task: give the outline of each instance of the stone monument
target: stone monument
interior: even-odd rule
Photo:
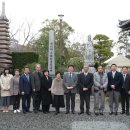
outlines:
[[[6,16],[5,13],[5,4],[3,1],[2,6],[2,12],[0,18],[0,72],[3,71],[3,70],[6,66],[7,68],[11,67],[12,59],[10,49],[9,45],[10,47],[10,38],[8,28],[9,30],[9,21]]]
[[[91,35],[88,35],[87,44],[86,42],[85,49],[84,62],[84,64],[88,64],[92,73],[93,72],[95,71],[94,66],[95,62],[94,64],[94,54],[93,41],[91,39]]]
[[[54,42],[54,31],[52,30],[50,30],[49,35],[49,47],[48,60],[48,68],[50,76],[53,77],[55,76],[55,55]]]

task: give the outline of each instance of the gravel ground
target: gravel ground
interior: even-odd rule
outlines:
[[[114,115],[110,116],[109,114],[109,110],[108,105],[107,103],[104,115],[105,116],[95,116],[92,112],[91,116],[86,115],[85,113],[82,115],[78,115],[79,109],[79,101],[77,98],[76,103],[76,114],[70,114],[66,115],[63,108],[62,111],[59,115],[55,115],[54,113],[54,109],[52,108],[51,107],[51,112],[48,114],[44,114],[41,112],[40,112],[37,114],[32,113],[26,114],[21,113],[15,114],[14,115],[12,110],[8,113],[2,113],[4,112],[0,111],[0,130],[130,130],[130,116],[122,115],[118,114],[117,116]],[[93,108],[93,102],[91,102],[91,112]]]
[[[22,114],[23,113],[14,115],[12,111],[8,114],[3,114],[1,111],[0,114],[0,130],[84,130],[118,130],[113,128],[117,128],[117,126],[123,123],[123,129],[117,129],[120,130],[129,130],[130,128],[130,117],[124,115],[112,116],[111,116],[107,113],[106,112],[104,116],[96,116],[92,114],[91,116],[85,115],[87,114],[81,115],[79,116],[78,114],[72,115],[73,114],[66,115],[63,113],[62,113],[58,115],[54,115],[54,112],[52,112],[48,114],[39,113],[37,114],[32,113],[24,115]],[[106,127],[108,128],[104,128],[104,124]],[[99,129],[98,126],[99,126],[101,128]],[[99,125],[100,123],[102,125]],[[111,123],[113,124],[110,124]]]

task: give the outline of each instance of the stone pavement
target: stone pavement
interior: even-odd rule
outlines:
[[[0,113],[0,130],[130,130],[130,116],[122,115],[118,114],[117,116],[114,115],[110,116],[108,112],[109,112],[108,104],[106,101],[106,106],[104,115],[102,116],[95,116],[93,113],[93,98],[91,98],[91,110],[92,114],[89,116],[84,113],[83,115],[78,115],[79,109],[79,99],[77,95],[76,102],[76,114],[71,114],[66,115],[64,111],[66,110],[64,109],[62,109],[62,111],[59,115],[55,115],[54,112],[54,108],[51,108],[51,112],[48,114],[44,114],[41,112],[37,113],[39,114],[30,113],[25,115],[22,113],[17,114],[13,114],[13,110],[8,113],[3,113],[1,110]]]

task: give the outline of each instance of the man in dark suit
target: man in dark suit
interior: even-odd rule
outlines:
[[[111,72],[108,72],[108,87],[109,97],[109,101],[110,113],[108,114],[112,115],[113,113],[113,104],[115,105],[114,110],[116,116],[118,114],[119,100],[120,92],[122,85],[122,77],[121,73],[117,71],[117,66],[116,64],[112,64],[111,67]]]
[[[41,97],[41,80],[42,76],[41,69],[41,65],[40,64],[36,64],[35,67],[35,72],[32,73],[31,78],[31,82],[33,93],[32,95],[33,99],[33,109],[34,113],[38,113],[36,112],[40,111]]]
[[[123,68],[122,66],[122,83],[123,81],[122,87],[120,92],[121,94],[121,102],[122,110],[121,114],[125,114],[126,112],[126,115],[129,115],[129,101],[130,87],[130,74],[128,74],[128,67],[124,66]],[[125,106],[126,104],[126,108],[125,110]]]
[[[24,114],[26,114],[26,112],[30,112],[30,108],[31,96],[32,89],[30,81],[30,77],[29,72],[30,72],[28,67],[24,67],[24,75],[23,73],[20,77],[20,82],[19,83],[20,87],[20,91],[22,95],[22,109]]]
[[[64,73],[63,80],[64,88],[64,92],[66,96],[66,114],[68,114],[70,110],[70,99],[71,101],[71,109],[73,115],[75,112],[75,97],[77,90],[76,85],[77,87],[77,80],[78,82],[77,74],[74,73],[74,66],[73,65],[69,65],[68,67],[68,71],[65,75]]]
[[[86,114],[90,115],[90,110],[89,112],[90,106],[90,98],[91,90],[93,83],[93,74],[88,72],[89,68],[89,67],[88,65],[84,65],[83,70],[84,68],[84,72],[80,74],[79,73],[78,79],[78,83],[80,98],[80,113],[78,114],[83,114],[84,112],[84,100],[86,103]]]

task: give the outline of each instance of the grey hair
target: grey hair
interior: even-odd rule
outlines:
[[[37,63],[36,65],[35,63],[35,67],[39,65],[41,68],[41,64]]]

